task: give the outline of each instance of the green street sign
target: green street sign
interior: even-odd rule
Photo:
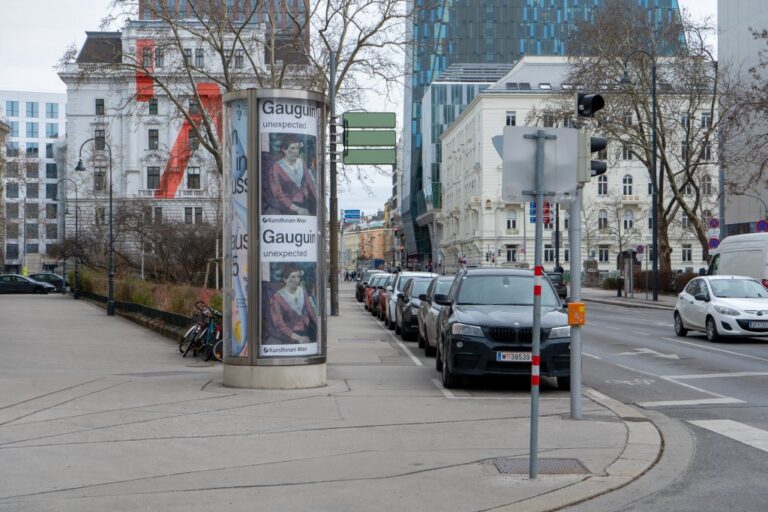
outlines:
[[[345,150],[343,154],[343,163],[346,165],[394,165],[396,162],[396,150],[392,148],[390,149],[357,149]]]
[[[345,131],[344,134],[343,143],[345,147],[360,146],[396,146],[396,133],[392,130],[380,130],[378,131]]]
[[[343,114],[342,119],[342,123],[345,129],[354,128],[388,128],[392,129],[396,127],[396,118],[395,113],[389,112],[348,112]]]

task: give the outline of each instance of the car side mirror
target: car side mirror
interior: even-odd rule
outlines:
[[[709,295],[705,293],[699,293],[694,296],[695,300],[707,302],[709,301]]]
[[[404,299],[405,296],[403,292],[398,292],[397,295],[398,300],[400,300]]]
[[[427,301],[428,299],[426,294],[423,293],[418,296],[419,300],[423,301]]]
[[[393,287],[391,286],[387,286],[386,289],[386,291],[391,292],[393,291]]]
[[[434,302],[438,304],[439,305],[445,306],[449,306],[451,303],[447,295],[443,294],[435,294],[433,298]]]

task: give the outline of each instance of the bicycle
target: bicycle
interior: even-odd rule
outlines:
[[[221,362],[223,354],[223,345],[221,323],[222,313],[209,306],[202,301],[198,301],[195,305],[198,311],[195,315],[196,323],[189,329],[180,342],[179,349],[185,358],[191,350],[193,357],[203,353],[206,361],[213,359]]]

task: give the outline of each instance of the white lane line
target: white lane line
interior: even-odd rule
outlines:
[[[631,331],[631,333],[646,336],[650,335],[647,333],[637,331]]]
[[[674,325],[673,323],[657,322],[656,321],[655,325],[660,326],[670,327],[674,327]]]
[[[379,322],[375,322],[377,326],[385,332],[406,354],[417,366],[424,366],[422,362],[414,355],[408,347],[399,340],[385,327]],[[364,306],[360,307],[365,311]]]
[[[752,377],[755,376],[768,376],[768,372],[733,372],[729,373],[698,374],[678,375],[673,375],[665,376],[662,378],[674,380],[699,379],[722,378]]]
[[[646,408],[661,407],[680,407],[700,405],[718,405],[731,404],[744,403],[744,401],[733,398],[724,397],[724,398],[701,399],[695,400],[683,400],[639,402],[637,404],[638,406]]]
[[[689,420],[689,423],[719,434],[749,446],[768,452],[768,432],[763,430],[730,420]]]
[[[438,379],[434,378],[430,380],[442,393],[445,397],[450,399],[452,398],[456,398],[456,397],[450,390],[446,389]]]
[[[666,338],[661,338],[661,339],[674,342],[692,346],[698,348],[720,352],[738,356],[746,358],[758,360],[768,362],[768,359],[749,355],[736,352],[728,350],[711,347],[695,343],[683,341],[678,339]]]
[[[602,357],[584,352],[582,350],[582,355],[584,356],[598,360],[602,360]]]
[[[447,399],[462,400],[513,400],[530,401],[530,395],[516,396],[476,396],[472,395],[466,396],[457,396],[449,390],[444,388],[439,380],[435,378],[430,380],[443,394]],[[540,400],[545,401],[549,400],[550,401],[559,400],[563,401],[570,400],[569,396],[564,397],[540,397]]]

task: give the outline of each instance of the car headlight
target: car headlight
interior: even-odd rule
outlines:
[[[719,305],[714,305],[714,309],[721,314],[729,316],[736,316],[740,315],[740,312],[731,308]]]
[[[452,326],[452,334],[457,335],[482,337],[483,333],[482,328],[477,326],[469,325],[458,323],[454,323]]]
[[[570,337],[571,333],[571,328],[568,324],[568,326],[555,327],[550,330],[549,338],[561,338]]]

